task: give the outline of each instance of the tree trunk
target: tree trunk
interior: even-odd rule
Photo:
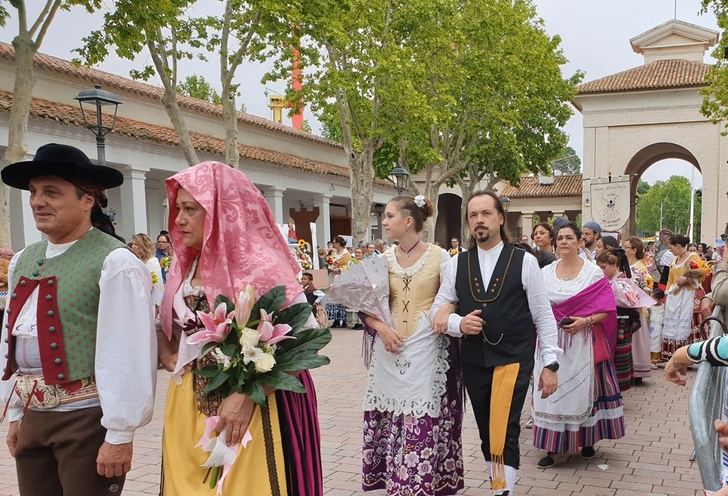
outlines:
[[[33,59],[35,52],[34,43],[29,33],[24,33],[17,36],[13,41],[15,53],[15,72],[14,91],[10,115],[10,120],[8,136],[8,145],[1,162],[2,167],[15,162],[25,160],[27,156],[26,135],[34,82]],[[0,246],[10,246],[11,242],[9,197],[11,189],[3,183],[0,187]]]
[[[375,146],[370,142],[364,144],[362,153],[352,153],[348,151],[349,160],[351,172],[350,175],[350,183],[352,203],[352,235],[353,239],[352,243],[355,248],[359,242],[366,241],[369,229],[371,206],[373,194],[374,175],[373,160]]]
[[[170,69],[160,50],[151,40],[147,45],[149,51],[157,73],[161,80],[164,88],[164,92],[161,100],[178,138],[179,145],[184,154],[189,166],[193,166],[200,162],[191,140],[190,134],[181,111],[177,102],[176,74],[170,80]]]
[[[469,201],[472,196],[474,188],[472,182],[467,182],[460,180],[458,180],[461,190],[462,195],[461,212],[461,240],[467,240],[470,235],[470,230],[467,217],[467,206]]]
[[[224,144],[225,142],[225,163],[238,170],[239,166],[238,135],[238,116],[236,108],[235,90],[229,87],[223,87],[222,92],[223,119],[224,123],[225,135]]]
[[[435,239],[435,233],[438,215],[438,195],[439,185],[436,185],[432,180],[432,169],[435,167],[431,165],[428,168],[425,175],[425,183],[423,189],[423,196],[432,202],[433,214],[425,223],[421,237],[424,242],[430,243],[434,243]]]
[[[193,144],[185,121],[180,108],[176,100],[177,95],[175,90],[165,87],[165,91],[162,98],[162,102],[178,137],[179,145],[184,154],[189,166],[195,165],[200,162]]]

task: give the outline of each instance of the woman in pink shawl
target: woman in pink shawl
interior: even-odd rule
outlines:
[[[261,410],[245,395],[234,393],[224,398],[203,393],[207,380],[189,370],[204,368],[211,359],[209,354],[198,360],[187,348],[184,337],[200,329],[195,311],[209,311],[210,303],[220,294],[233,300],[249,284],[255,287],[256,298],[276,286],[285,285],[288,303],[306,301],[296,277],[299,268],[275,223],[266,201],[253,184],[239,171],[219,162],[204,162],[168,178],[166,184],[170,209],[170,234],[175,251],[160,312],[163,335],[159,340],[160,360],[168,370],[175,371],[168,393],[164,423],[162,490],[163,496],[213,495],[203,464],[209,454],[196,446],[205,432],[207,418],[219,415],[216,431],[226,430],[228,445],[238,444],[249,430],[253,440],[239,450],[237,459],[226,475],[223,495],[277,495],[318,496],[323,494],[319,436],[315,391],[309,374],[305,371],[298,376],[308,393],[300,394],[283,391],[270,392],[268,399],[272,427],[266,426],[265,434],[271,442],[265,442]]]
[[[616,343],[616,302],[610,284],[599,267],[579,256],[580,229],[572,222],[559,228],[556,237],[558,260],[542,269],[549,298],[559,329],[559,347],[565,351],[558,373],[559,389],[545,400],[534,394],[533,421],[533,445],[548,452],[538,463],[541,468],[555,465],[558,455],[579,452],[586,460],[595,456],[594,446],[600,439],[618,439],[624,436],[623,408],[613,360]],[[534,377],[538,378],[543,365],[534,367]]]

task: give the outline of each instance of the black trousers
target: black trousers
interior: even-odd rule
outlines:
[[[464,383],[469,397],[478,427],[481,441],[481,449],[486,461],[491,461],[489,435],[490,430],[489,426],[491,405],[491,390],[494,367],[486,367],[463,363],[462,367]],[[515,385],[508,421],[504,454],[505,465],[518,469],[520,462],[519,440],[520,432],[520,418],[528,390],[533,369],[533,362],[525,364],[521,364]]]

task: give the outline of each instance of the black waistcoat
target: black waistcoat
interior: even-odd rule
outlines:
[[[477,309],[482,310],[481,316],[484,320],[483,333],[476,335],[464,335],[461,341],[461,358],[463,363],[491,367],[517,362],[530,365],[534,359],[536,331],[528,304],[527,296],[522,283],[523,256],[527,256],[524,250],[518,249],[510,245],[504,245],[488,286],[482,281],[477,248],[458,255],[458,266],[455,285],[459,301],[459,315],[464,316]]]

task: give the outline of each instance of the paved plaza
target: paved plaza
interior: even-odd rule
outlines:
[[[687,407],[688,390],[668,384],[660,371],[643,386],[625,392],[625,406],[627,437],[615,442],[605,441],[598,444],[597,457],[589,462],[573,457],[567,464],[545,470],[535,467],[541,453],[531,448],[531,431],[525,430],[522,436],[522,467],[516,495],[555,496],[585,495],[596,496],[669,495],[692,496],[702,494],[697,466],[689,461],[692,445],[688,426]],[[349,496],[362,494],[360,487],[360,440],[361,398],[366,382],[365,368],[360,357],[361,345],[360,332],[351,330],[335,330],[333,341],[326,351],[332,362],[330,366],[315,371],[314,376],[317,384],[322,436],[326,496]],[[136,434],[133,469],[128,475],[124,496],[158,494],[163,406],[168,374],[161,372],[158,383],[157,405],[153,422]],[[480,454],[477,430],[468,406],[463,433],[466,474],[466,488],[460,493],[467,495],[491,495],[484,480],[484,463]],[[3,448],[0,452],[0,496],[17,496],[13,460]],[[4,441],[5,431],[4,425],[0,432]],[[383,495],[382,491],[371,494]]]

